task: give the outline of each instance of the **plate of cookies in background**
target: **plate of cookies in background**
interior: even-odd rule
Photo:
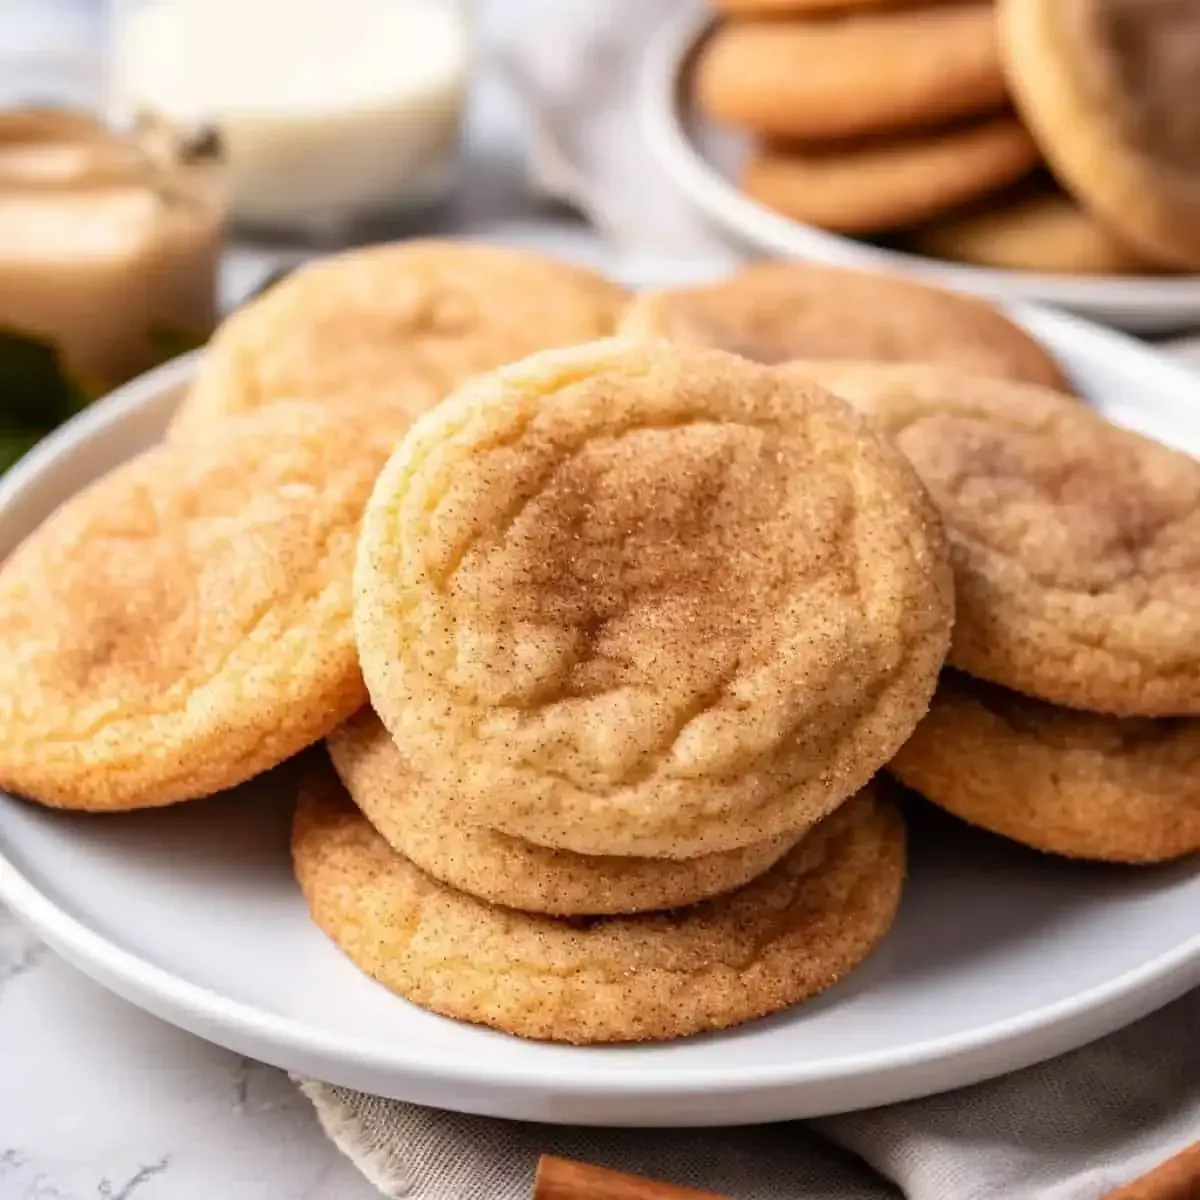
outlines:
[[[1193,327],[1200,316],[1200,168],[1189,112],[1200,85],[1200,11],[1193,6],[1012,0],[715,0],[689,6],[661,31],[645,58],[640,108],[646,137],[675,183],[715,225],[753,252],[915,274],[955,289],[1000,300],[1051,303],[1132,332],[1163,333]]]
[[[424,239],[345,253],[301,268],[226,318],[208,346],[126,386],[59,429],[0,481],[0,898],[82,971],[168,1022],[294,1073],[443,1108],[534,1120],[623,1125],[735,1124],[846,1111],[958,1087],[1042,1060],[1114,1030],[1200,982],[1200,427],[1194,374],[1120,335],[1035,307],[1010,309],[901,278],[798,263],[758,263],[700,285],[621,280],[510,248]]]

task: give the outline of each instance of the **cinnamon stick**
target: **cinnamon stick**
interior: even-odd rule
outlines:
[[[728,1200],[714,1193],[681,1187],[550,1155],[542,1155],[539,1161],[534,1181],[533,1200]]]
[[[1109,1193],[1103,1200],[1196,1200],[1200,1195],[1200,1140],[1193,1143],[1145,1175]]]

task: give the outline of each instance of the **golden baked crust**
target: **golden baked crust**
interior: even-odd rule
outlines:
[[[987,118],[899,137],[891,135],[826,146],[803,146],[793,143],[760,146],[750,152],[743,166],[740,185],[746,195],[792,219],[821,228],[849,234],[866,234],[891,230],[927,219],[1009,184],[1030,172],[1041,158],[1030,133],[1009,113]]]
[[[927,715],[888,768],[900,780],[961,819],[1039,850],[1072,857],[1134,863],[1161,862],[1200,850],[1200,719],[1124,719],[1061,708],[947,671]]]
[[[864,783],[901,743],[924,711],[947,646],[953,597],[939,520],[908,465],[846,405],[813,386],[720,351],[611,341],[538,355],[472,382],[415,426],[381,477],[368,508],[357,561],[355,619],[361,659],[375,710],[432,786],[452,797],[465,819],[535,842],[581,853],[688,858],[778,836],[818,819]]]
[[[905,244],[915,252],[986,267],[1062,274],[1121,275],[1157,273],[1159,269],[1144,255],[1116,237],[1111,230],[1064,192],[1045,187],[993,199],[963,212],[951,214],[909,235]]]
[[[209,794],[248,779],[318,740],[365,702],[351,625],[352,571],[358,524],[374,479],[395,442],[399,424],[392,414],[295,403],[248,415],[185,447],[160,446],[121,466],[68,501],[0,567],[0,786],[57,807],[109,810],[161,805]]]
[[[906,860],[903,822],[894,806],[868,789],[821,823],[767,874],[738,891],[671,913],[564,920],[496,907],[435,882],[394,851],[354,808],[330,772],[308,776],[297,809],[292,845],[296,875],[316,923],[353,962],[385,986],[432,1012],[535,1039],[582,1043],[666,1040],[739,1024],[799,1003],[841,979],[877,945],[889,928],[900,900]]]
[[[817,364],[783,369],[800,371],[862,408],[911,460],[941,510],[951,540],[958,611],[949,663],[982,678],[1066,706],[1126,716],[1200,714],[1200,462],[1112,424],[1076,400],[1045,389],[961,375],[934,367]]]
[[[682,344],[717,347],[763,363],[779,363],[794,359],[836,359],[939,362],[978,374],[1009,377],[1066,389],[1068,384],[1052,358],[1031,336],[986,302],[898,277],[798,263],[757,262],[716,283],[695,287],[642,292],[633,300],[620,322],[619,335],[643,340],[665,338]]]
[[[1200,5],[1180,0],[1001,0],[998,6],[1001,52],[1015,100],[1056,174],[1079,199],[1131,244],[1167,265],[1200,270],[1200,141],[1191,115],[1200,91]]]
[[[546,347],[586,341],[609,334],[627,297],[624,291],[595,272],[516,249],[431,238],[352,251],[306,265],[230,316],[215,334],[192,389],[175,418],[173,434],[190,436],[229,415],[283,399],[309,399],[338,406],[349,398],[390,404],[410,419],[427,410],[468,377]]]
[[[551,849],[456,820],[453,806],[429,792],[372,710],[366,708],[327,737],[328,752],[341,781],[361,811],[388,843],[423,871],[451,887],[505,907],[564,916],[629,913],[680,907],[738,888],[766,871],[797,843],[804,830],[738,849],[681,860],[581,855]]]
[[[999,60],[992,3],[981,0],[964,0],[930,7],[836,13],[815,21],[737,20],[721,25],[701,47],[695,67],[695,91],[698,105],[714,119],[770,136],[808,141],[835,140],[932,125],[997,109],[1006,103],[1006,90]]]

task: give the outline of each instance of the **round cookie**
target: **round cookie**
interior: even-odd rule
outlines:
[[[1122,716],[1200,715],[1200,461],[1110,423],[1077,400],[1049,390],[923,366],[838,365],[816,362],[783,369],[802,373],[857,405],[910,458],[941,511],[952,546],[957,609],[950,663],[978,677],[1055,703]]]
[[[923,715],[947,647],[953,602],[941,525],[912,469],[845,404],[809,384],[720,351],[614,340],[537,355],[474,381],[415,425],[379,480],[368,509],[357,559],[355,621],[361,660],[375,710],[433,788],[450,797],[464,820],[575,853],[690,858],[775,837],[812,823],[865,783]]]
[[[1001,51],[1014,99],[1060,181],[1120,236],[1152,258],[1180,268],[1200,269],[1200,139],[1190,115],[1200,90],[1200,56],[1193,51],[1200,38],[1200,6],[1193,3],[1148,3],[1144,0],[1002,0],[998,7]]]
[[[899,138],[879,138],[829,146],[765,145],[752,150],[743,165],[740,186],[747,196],[796,221],[844,234],[872,234],[923,221],[1009,184],[1034,169],[1041,155],[1025,128],[1008,113],[990,118]]]
[[[663,1041],[740,1024],[799,1003],[838,981],[862,961],[887,933],[901,897],[906,861],[903,822],[894,806],[867,789],[821,823],[769,872],[736,892],[673,912],[569,921],[496,907],[436,882],[395,852],[352,805],[330,772],[311,775],[303,784],[292,839],[294,868],[314,921],[356,965],[394,992],[433,1012],[533,1039],[581,1043]]]
[[[309,399],[339,406],[349,398],[387,403],[411,419],[430,408],[465,379],[542,348],[591,340],[609,334],[627,297],[623,290],[594,272],[521,250],[446,240],[415,240],[345,253],[304,266],[226,319],[213,337],[190,393],[174,418],[173,435],[190,437],[225,417],[283,399]]]
[[[424,872],[447,885],[496,904],[521,910],[566,916],[628,913],[680,907],[738,888],[765,872],[797,843],[803,831],[734,850],[682,860],[577,855],[540,846],[456,820],[451,806],[432,798],[374,712],[367,707],[326,739],[335,771],[361,811],[387,842]]]
[[[695,68],[696,103],[713,119],[773,137],[806,141],[836,140],[931,125],[1000,108],[1007,99],[998,53],[993,5],[983,0],[964,0],[916,9],[856,11],[808,21],[738,20],[719,26],[700,49]]]
[[[229,788],[283,761],[342,722],[366,701],[352,631],[352,569],[360,517],[373,483],[399,433],[391,413],[295,402],[248,415],[185,447],[169,444],[137,456],[70,499],[0,566],[0,786],[52,806],[112,811],[168,804]]]
[[[1200,850],[1200,718],[1124,719],[1061,708],[947,671],[927,715],[887,769],[901,781],[951,813],[975,825],[1043,851],[1071,857],[1133,863],[1160,862]]]
[[[807,264],[756,262],[715,284],[640,293],[628,308],[618,329],[621,336],[645,340],[667,338],[677,343],[717,347],[763,363],[780,363],[795,359],[837,359],[938,362],[978,374],[1010,377],[1061,388],[1069,386],[1051,356],[1031,337],[988,303],[898,277]]]
[[[990,268],[1063,274],[1128,275],[1155,273],[1159,270],[1144,256],[1113,235],[1111,231],[1064,192],[1041,187],[1035,191],[991,201],[967,211],[951,214],[913,233],[906,240],[907,247],[918,253]]]

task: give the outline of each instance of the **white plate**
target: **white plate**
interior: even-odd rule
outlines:
[[[1117,327],[1143,333],[1176,332],[1200,326],[1200,275],[1173,277],[1117,277],[1057,275],[973,267],[889,249],[796,222],[744,196],[732,183],[746,140],[703,119],[690,103],[686,86],[688,62],[713,25],[711,16],[689,5],[657,33],[644,58],[639,99],[640,122],[651,149],[680,190],[709,220],[746,249],[759,253],[919,275],[944,286],[1004,301],[1032,301],[1059,306]]]
[[[231,795],[158,812],[101,817],[50,812],[0,795],[0,896],[57,950],[101,983],[166,1020],[255,1058],[342,1084],[441,1107],[525,1119],[596,1124],[729,1124],[819,1114],[890,1102],[977,1081],[1066,1051],[1139,1017],[1200,982],[1200,862],[1147,870],[1108,869],[1041,858],[926,813],[914,826],[912,875],[897,924],[877,953],[845,982],[807,1006],[724,1034],[644,1047],[578,1049],[528,1043],[430,1015],[394,997],[352,967],[310,922],[287,865],[287,789],[277,782],[252,784]],[[156,440],[195,361],[188,358],[142,378],[66,425],[0,482],[0,556],[82,483]],[[1084,392],[1117,419],[1200,452],[1200,388],[1194,375],[1134,343],[1071,318],[1029,310],[1020,318],[1058,354]]]

